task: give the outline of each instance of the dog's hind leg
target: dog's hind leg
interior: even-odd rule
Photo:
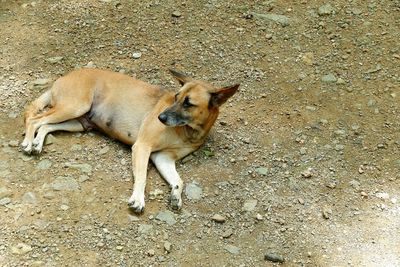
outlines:
[[[64,131],[75,132],[84,131],[85,129],[79,120],[75,119],[71,119],[73,120],[70,120],[55,124],[47,124],[40,127],[34,140],[33,141],[33,151],[36,153],[40,153],[42,150],[46,135],[51,132],[58,131]]]
[[[175,164],[175,160],[166,152],[156,152],[151,155],[151,158],[156,167],[164,179],[167,181],[171,188],[171,194],[170,199],[172,208],[177,210],[181,208],[182,204],[182,200],[181,196],[183,188],[183,182],[176,170]]]

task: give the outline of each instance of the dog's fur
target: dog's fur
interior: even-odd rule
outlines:
[[[182,204],[181,196],[183,184],[175,168],[175,161],[187,155],[197,149],[204,141],[207,134],[217,118],[220,106],[238,90],[238,85],[217,89],[208,83],[196,80],[176,71],[170,71],[182,86],[178,93],[168,92],[147,83],[119,73],[94,69],[82,69],[71,72],[55,81],[51,89],[45,92],[26,109],[25,116],[25,137],[21,145],[23,151],[29,154],[42,152],[45,136],[50,132],[61,130],[70,132],[89,130],[93,128],[99,129],[112,137],[132,146],[132,158],[133,172],[135,180],[132,195],[129,200],[128,204],[135,212],[142,212],[145,205],[144,195],[148,162],[150,157],[160,173],[172,188],[171,195],[171,206],[178,210]]]

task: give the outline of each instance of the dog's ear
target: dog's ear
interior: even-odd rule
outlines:
[[[220,106],[225,103],[228,99],[236,93],[238,89],[240,84],[235,84],[235,85],[222,88],[219,89],[213,92],[211,92],[210,106]]]
[[[183,73],[177,71],[172,69],[169,69],[170,73],[178,80],[181,85],[183,85],[188,82],[192,81],[192,78]]]

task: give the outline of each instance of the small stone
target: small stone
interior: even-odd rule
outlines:
[[[200,200],[202,197],[202,189],[199,185],[198,183],[194,182],[187,184],[185,188],[185,193],[188,199],[196,200]]]
[[[52,79],[46,78],[41,78],[39,79],[35,79],[37,80],[33,81],[33,85],[34,87],[38,87],[42,88],[46,87],[50,84],[51,80]]]
[[[79,185],[75,179],[70,177],[64,177],[60,176],[56,178],[50,185],[53,190],[58,191],[68,190],[70,191],[77,190],[79,189]]]
[[[52,64],[55,64],[61,62],[61,60],[64,58],[61,56],[55,56],[57,57],[53,57],[46,59],[46,61]]]
[[[22,197],[22,201],[27,204],[33,204],[33,205],[37,204],[37,199],[34,193],[32,192],[29,192],[25,193]]]
[[[176,18],[178,18],[182,16],[181,12],[177,11],[174,11],[174,13],[173,11],[171,15]]]
[[[143,224],[139,225],[138,229],[138,233],[141,234],[145,234],[145,235],[149,234],[152,230],[153,229],[153,225],[147,224]]]
[[[38,169],[41,170],[45,170],[49,169],[52,165],[52,162],[50,160],[46,159],[42,160],[36,165],[37,170]]]
[[[301,173],[302,177],[307,178],[311,178],[313,175],[313,169],[311,168],[309,168],[307,169]]]
[[[19,146],[19,142],[16,140],[13,140],[9,141],[8,145],[11,147],[18,147]]]
[[[326,206],[324,206],[322,210],[322,214],[323,218],[327,219],[331,219],[330,218],[332,214],[332,209],[330,207]]]
[[[3,197],[5,198],[0,199],[0,206],[5,206],[11,203],[11,199],[7,197]]]
[[[134,215],[130,215],[129,213],[128,217],[128,221],[131,222],[136,222],[141,220],[136,216]]]
[[[163,195],[164,192],[163,191],[159,189],[154,189],[156,190],[150,191],[149,196],[150,199],[156,199],[159,195]]]
[[[259,174],[265,176],[268,174],[268,169],[264,167],[259,167],[258,169],[257,167],[255,171]]]
[[[378,192],[380,193],[376,193],[375,196],[380,199],[386,200],[389,199],[389,194],[384,192]]]
[[[67,211],[69,208],[69,206],[64,204],[60,206],[60,209],[64,211]]]
[[[318,14],[321,16],[324,16],[332,14],[334,11],[334,9],[331,4],[327,3],[327,4],[320,6],[318,10]]]
[[[337,79],[334,74],[330,73],[329,74],[322,76],[321,81],[327,83],[333,83],[337,82]]]
[[[153,249],[149,249],[147,252],[147,255],[151,257],[153,257],[155,255],[155,251]]]
[[[121,251],[123,250],[123,246],[116,246],[116,250]]]
[[[263,216],[261,214],[257,213],[255,218],[259,221],[262,221],[263,220]]]
[[[315,64],[314,54],[311,52],[307,52],[302,55],[302,60],[306,65],[313,66],[311,65]]]
[[[165,243],[164,241],[164,250],[168,253],[170,253],[172,245],[170,242],[166,241]]]
[[[90,63],[89,61],[85,67],[88,68],[95,68],[96,67],[93,61],[90,61]]]
[[[176,222],[175,216],[173,212],[166,210],[168,211],[162,211],[158,212],[154,219],[156,219],[160,221],[162,221],[168,224],[169,225],[174,225]]]
[[[103,147],[105,148],[100,149],[98,153],[101,155],[107,154],[109,152],[110,148],[107,146]]]
[[[15,246],[12,246],[11,249],[12,254],[22,255],[27,253],[31,251],[33,251],[32,250],[31,246],[23,243],[19,243]]]
[[[91,173],[92,171],[92,166],[86,163],[82,164],[74,163],[67,162],[65,165],[68,167],[75,169],[77,169],[85,173]]]
[[[216,222],[219,223],[224,223],[226,221],[225,217],[221,216],[223,215],[216,214],[214,215],[213,215],[211,219]]]
[[[55,136],[51,134],[47,134],[45,140],[44,145],[50,145],[56,142],[58,140],[54,137]]]
[[[264,259],[272,262],[276,262],[281,263],[285,262],[285,261],[284,257],[273,253],[266,253],[264,257]]]
[[[132,53],[132,58],[135,59],[140,59],[142,55],[142,53],[140,52],[136,52]]]
[[[360,15],[364,12],[360,9],[358,8],[352,8],[351,10],[352,14],[356,15]]]
[[[90,177],[86,175],[80,175],[79,178],[79,182],[82,183],[90,179]]]
[[[229,244],[225,246],[224,249],[230,253],[233,254],[239,254],[240,250],[241,249],[237,247]]]
[[[233,233],[232,229],[228,229],[224,231],[221,235],[223,238],[228,238],[233,235]]]
[[[250,212],[255,210],[256,206],[258,201],[254,199],[249,199],[251,200],[246,200],[243,206],[242,210],[245,211]]]
[[[7,197],[11,197],[13,194],[14,193],[5,187],[1,187],[0,190],[0,199]]]
[[[288,26],[290,24],[290,20],[287,16],[270,13],[266,14],[256,13],[252,13],[252,15],[256,18],[265,20],[272,21],[284,27]]]
[[[346,83],[344,79],[340,78],[338,78],[336,82],[338,84],[345,84]]]

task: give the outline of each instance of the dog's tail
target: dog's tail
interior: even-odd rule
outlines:
[[[34,101],[26,108],[24,116],[24,122],[25,122],[29,119],[34,117],[35,116],[41,111],[45,108],[49,106],[51,103],[51,90],[48,90],[45,92],[38,98]]]

